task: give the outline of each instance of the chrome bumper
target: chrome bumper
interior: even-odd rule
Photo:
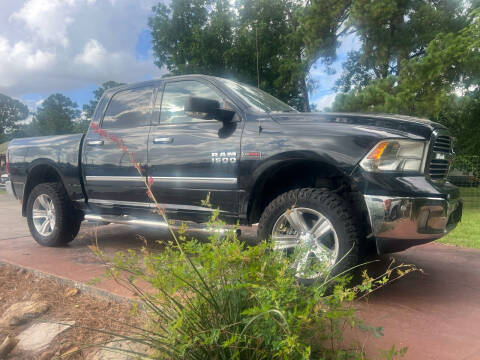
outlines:
[[[455,227],[462,217],[462,202],[460,198],[446,200],[439,198],[413,198],[364,195],[373,235],[377,242],[377,249],[379,253],[401,251],[411,246],[435,240],[442,237]]]
[[[13,184],[10,180],[5,183],[6,189],[7,192],[12,199],[16,199],[16,197],[13,188]]]

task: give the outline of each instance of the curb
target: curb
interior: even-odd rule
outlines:
[[[73,280],[56,275],[40,271],[36,269],[25,266],[20,265],[3,260],[0,259],[0,266],[5,266],[15,270],[25,270],[30,273],[39,278],[51,280],[57,283],[58,285],[76,288],[81,291],[81,293],[105,300],[114,302],[119,303],[123,303],[127,302],[132,303],[138,302],[135,299],[126,297],[120,295],[114,294],[105,290],[101,289]]]

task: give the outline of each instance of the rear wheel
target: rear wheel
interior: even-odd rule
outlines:
[[[33,189],[28,198],[27,207],[27,220],[30,231],[35,240],[40,244],[46,246],[58,246],[66,244],[73,240],[80,230],[81,218],[71,204],[62,185],[57,183],[44,183],[38,185]]]
[[[358,232],[353,218],[344,200],[339,196],[331,192],[312,188],[304,188],[290,191],[279,196],[269,204],[263,213],[259,222],[258,235],[260,240],[272,238],[275,248],[294,253],[295,258],[293,263],[296,268],[297,277],[304,280],[312,280],[324,276],[327,272],[331,276],[341,273],[355,266],[358,262]]]

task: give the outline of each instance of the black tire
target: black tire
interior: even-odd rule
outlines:
[[[337,262],[331,270],[330,276],[334,276],[350,269],[359,263],[359,247],[358,230],[355,224],[355,220],[344,200],[338,195],[331,192],[313,188],[304,188],[290,191],[282,194],[272,201],[265,209],[261,216],[259,223],[257,236],[259,241],[271,239],[272,231],[277,219],[289,209],[296,207],[310,208],[320,213],[328,219],[336,232],[338,240],[338,251]]]
[[[43,183],[36,186],[31,192],[28,198],[26,210],[27,210],[27,220],[30,231],[35,240],[41,245],[46,246],[53,247],[65,245],[74,240],[79,231],[82,220],[78,213],[73,207],[62,185],[58,183]],[[51,234],[44,236],[38,231],[34,223],[33,216],[33,208],[35,200],[42,194],[47,195],[53,203],[55,211],[55,224]]]

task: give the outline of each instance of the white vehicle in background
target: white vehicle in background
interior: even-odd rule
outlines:
[[[0,186],[5,186],[7,181],[9,180],[9,178],[8,174],[2,174],[0,178]]]

